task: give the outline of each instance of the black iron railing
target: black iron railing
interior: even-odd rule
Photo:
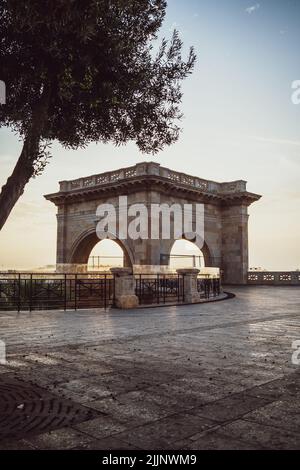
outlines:
[[[163,304],[172,302],[177,303],[184,302],[184,284],[182,275],[167,275],[159,274],[155,275],[147,274],[140,274],[135,276],[136,278],[136,295],[138,296],[140,304],[146,305],[153,304]]]
[[[206,299],[219,296],[221,292],[221,288],[220,279],[218,278],[212,278],[200,276],[197,280],[197,284],[198,292],[200,293],[200,297]]]
[[[115,304],[115,279],[113,274],[101,273],[67,274],[51,273],[0,273],[0,311],[42,310],[46,309],[73,310],[91,308],[108,307]],[[185,303],[184,280],[184,274],[159,274],[155,275],[147,274],[135,275],[136,287],[135,291],[141,305],[175,303]],[[221,288],[219,279],[200,276],[197,280],[197,287],[202,299],[208,299],[220,295]]]
[[[75,310],[83,308],[95,308],[102,307],[106,308],[114,303],[114,275],[105,273],[69,274],[60,274],[20,273],[16,274],[0,273],[0,310],[35,310],[52,309]]]

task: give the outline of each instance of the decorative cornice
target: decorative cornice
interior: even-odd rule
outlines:
[[[157,163],[149,162],[151,163],[144,162],[131,167],[75,180],[60,182],[60,191],[52,194],[46,195],[45,198],[57,205],[68,204],[81,201],[94,200],[105,195],[106,197],[130,194],[138,191],[151,190],[156,190],[172,197],[176,196],[199,201],[199,202],[208,203],[219,205],[228,205],[243,204],[248,205],[260,199],[259,195],[247,192],[245,181],[239,181],[219,183],[184,174],[162,167]]]

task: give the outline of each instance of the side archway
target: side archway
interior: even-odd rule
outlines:
[[[169,266],[172,270],[176,270],[182,268],[195,268],[199,269],[205,267],[205,260],[203,252],[195,243],[184,239],[180,239],[173,242],[170,250],[168,262]]]
[[[194,240],[188,240],[183,236],[181,239],[173,241],[173,242],[169,247],[169,257],[170,257],[175,253],[175,249],[177,242],[180,242],[182,249],[182,242],[186,242],[186,244],[191,246],[191,249],[194,245],[195,251],[195,256],[200,256],[203,258],[204,264],[207,267],[211,267],[215,266],[216,262],[214,261],[214,257],[207,243],[202,241],[198,244],[196,239]],[[190,256],[193,257],[194,253],[190,253]],[[183,251],[187,251],[189,250],[185,250]]]

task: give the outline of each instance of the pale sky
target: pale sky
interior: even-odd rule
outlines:
[[[250,207],[249,235],[250,239],[250,266],[261,267],[271,270],[293,270],[300,267],[300,107],[291,103],[292,81],[300,79],[300,0],[272,0],[251,1],[242,0],[171,0],[162,33],[168,37],[175,26],[180,31],[186,47],[194,44],[198,58],[194,74],[185,81],[182,107],[185,117],[182,123],[183,131],[179,141],[156,156],[141,154],[133,143],[117,149],[111,145],[93,144],[84,150],[66,151],[54,142],[52,149],[53,157],[43,174],[29,184],[0,234],[0,269],[13,268],[26,269],[55,263],[56,239],[56,207],[44,199],[42,195],[58,191],[58,180],[72,179],[136,164],[141,161],[155,159],[162,165],[197,176],[218,181],[242,179],[248,181],[248,190],[263,195],[262,199]],[[6,129],[0,129],[0,186],[4,183],[12,170],[20,151],[19,139]]]

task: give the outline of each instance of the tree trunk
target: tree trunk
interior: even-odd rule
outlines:
[[[42,133],[46,122],[49,102],[49,89],[44,88],[41,98],[32,115],[32,123],[25,137],[22,150],[19,158],[11,175],[8,179],[6,183],[2,188],[0,195],[0,230],[2,229],[13,208],[24,191],[26,185],[34,174],[36,160],[39,154],[39,147]]]
[[[31,146],[25,140],[21,154],[11,176],[8,179],[6,183],[2,188],[0,196],[0,230],[2,229],[11,211],[22,194],[23,194],[25,186],[33,175],[34,171],[34,163],[30,157],[34,153],[30,148]]]

